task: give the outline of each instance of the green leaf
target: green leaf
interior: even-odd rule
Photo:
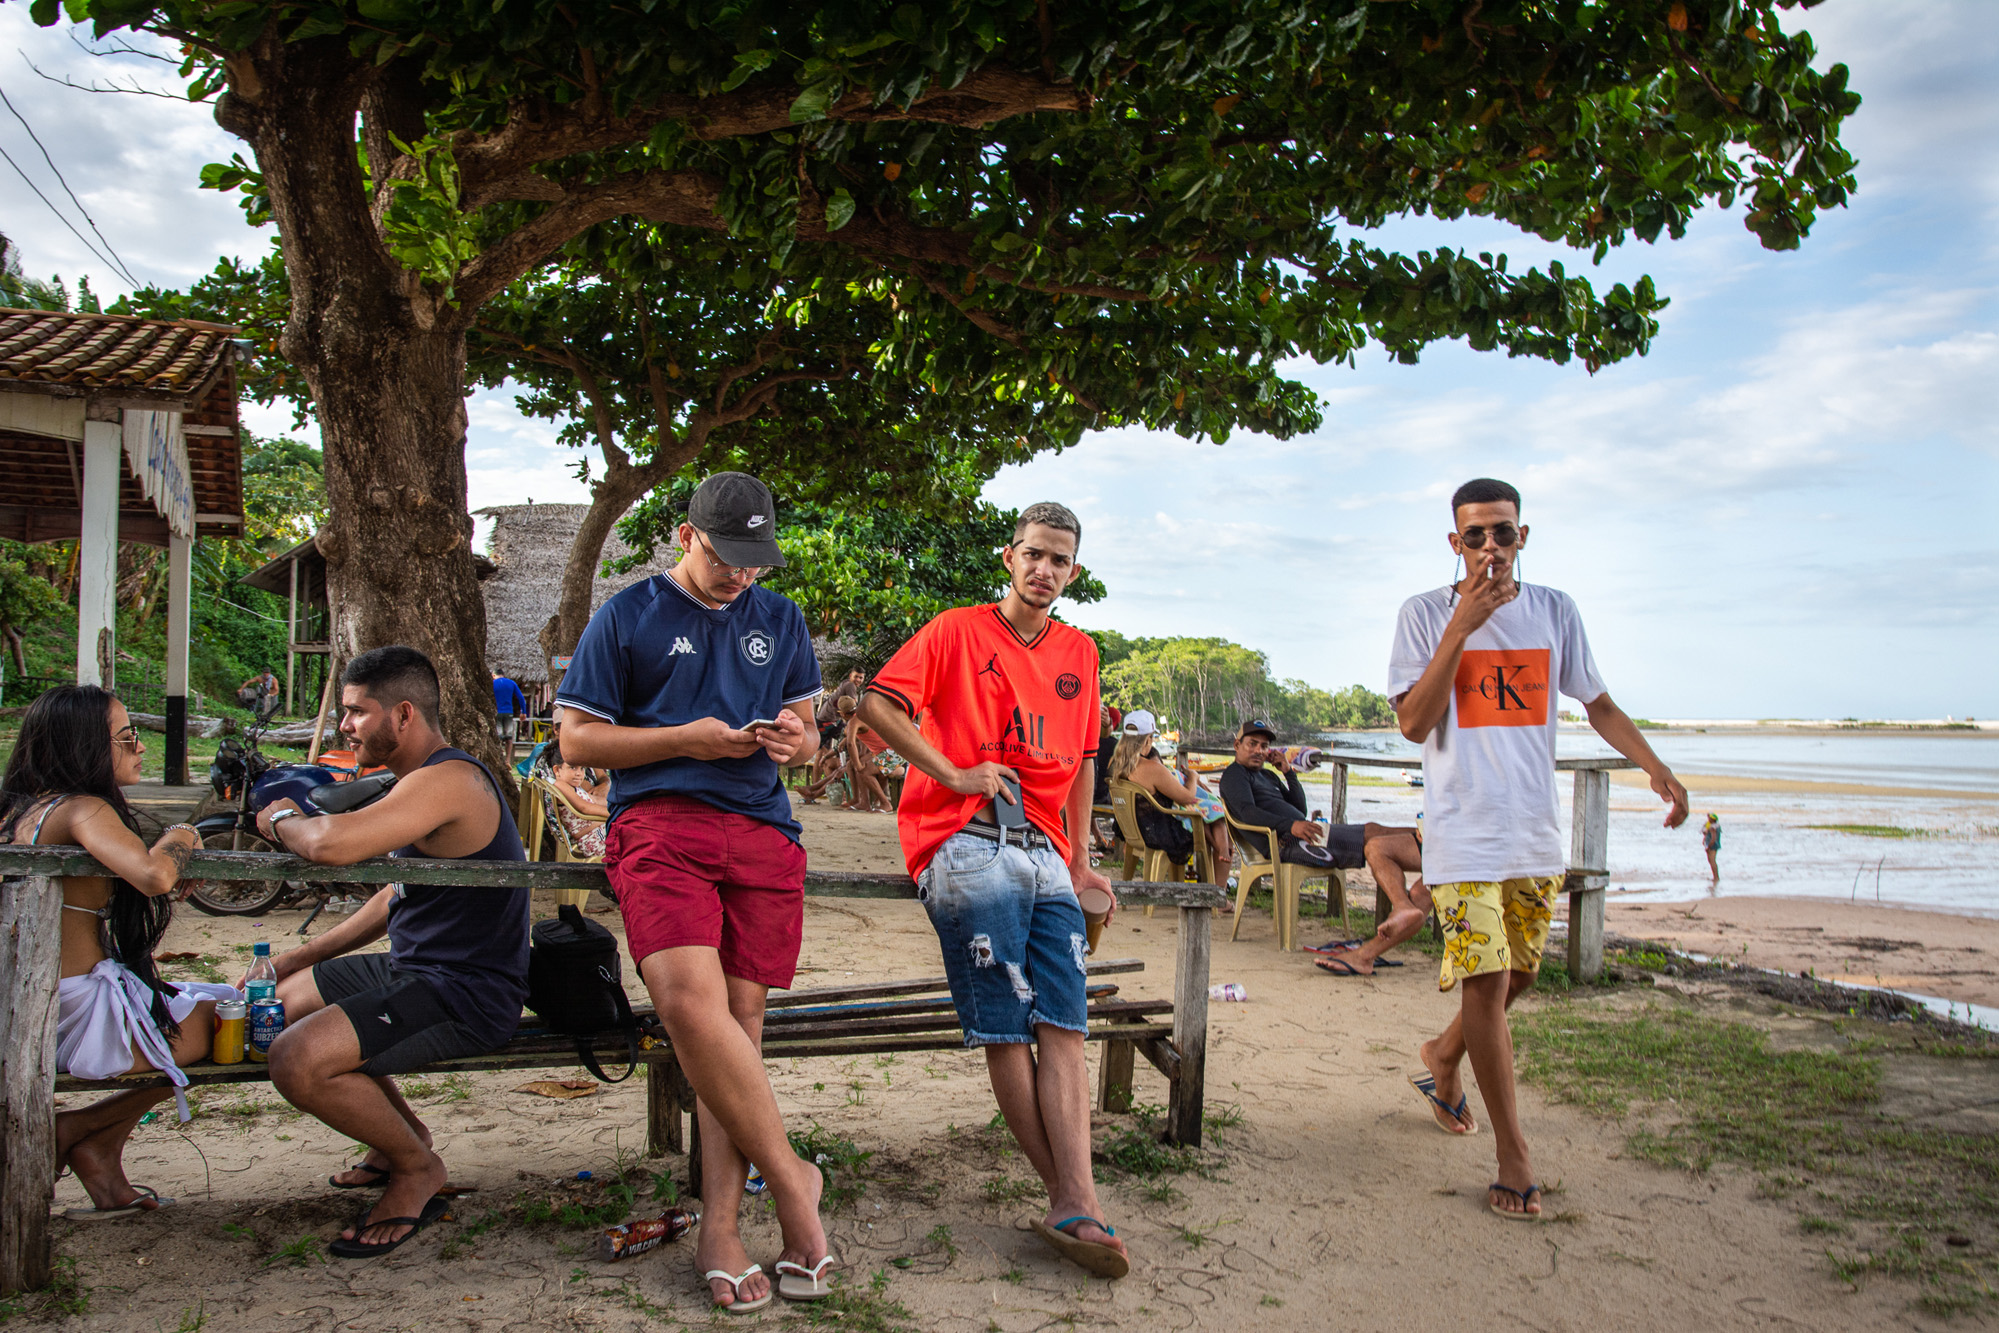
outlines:
[[[839,80],[835,79],[806,88],[792,103],[789,110],[789,118],[794,123],[805,123],[826,119],[832,105],[838,98],[841,88]]]
[[[766,49],[754,49],[738,55],[737,64],[721,86],[723,92],[733,91],[755,74],[767,68],[773,63],[776,53]]]
[[[357,9],[361,16],[373,22],[388,24],[408,23],[418,18],[418,7],[410,0],[357,0]]]
[[[838,231],[850,222],[856,210],[856,202],[846,188],[838,188],[827,202],[825,212],[828,232]]]

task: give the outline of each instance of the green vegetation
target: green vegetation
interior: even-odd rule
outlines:
[[[1003,1175],[983,1182],[981,1191],[987,1202],[1002,1206],[1021,1202],[1041,1196],[1043,1188],[1039,1181],[1014,1178]]]
[[[809,1130],[791,1130],[788,1136],[795,1153],[818,1165],[824,1178],[822,1208],[830,1211],[858,1198],[867,1189],[867,1182],[862,1173],[875,1154],[872,1150],[862,1151],[851,1140],[844,1138],[814,1122]]]
[[[303,1267],[315,1262],[325,1262],[323,1242],[316,1236],[308,1234],[300,1236],[280,1247],[264,1260],[264,1266],[268,1267],[281,1262],[289,1263],[293,1267]]]
[[[1893,839],[1904,839],[1931,836],[1933,831],[1924,829],[1898,826],[1863,824],[1809,824],[1802,827],[1821,830],[1840,832],[1856,836]]]
[[[1128,708],[1147,707],[1160,717],[1162,724],[1196,734],[1231,732],[1244,717],[1263,715],[1285,735],[1310,735],[1329,730],[1390,726],[1394,721],[1393,709],[1385,697],[1356,684],[1334,694],[1299,680],[1275,680],[1264,654],[1221,638],[1128,638],[1114,631],[1093,631],[1102,659],[1104,696]]]
[[[1628,1134],[1627,1152],[1670,1169],[1703,1172],[1719,1164],[1738,1164],[1759,1173],[1766,1194],[1797,1200],[1806,1234],[1857,1235],[1845,1249],[1827,1251],[1836,1271],[1849,1282],[1869,1273],[1897,1276],[1918,1284],[1921,1304],[1935,1314],[1992,1307],[1999,1268],[1992,1241],[1999,1230],[1999,1137],[1912,1127],[1875,1110],[1881,1083],[1876,1059],[1849,1051],[1771,1051],[1763,1032],[1748,1025],[1655,1006],[1627,1015],[1596,1014],[1570,1003],[1550,1003],[1515,1012],[1520,1076],[1606,1119],[1636,1118]]]
[[[81,1282],[75,1258],[65,1256],[53,1260],[49,1284],[37,1291],[11,1294],[0,1298],[0,1325],[21,1317],[31,1317],[44,1321],[60,1316],[78,1316],[88,1313],[91,1301],[91,1290]]]
[[[919,1333],[914,1314],[903,1304],[888,1295],[889,1276],[886,1270],[875,1270],[865,1290],[835,1279],[833,1294],[820,1301],[794,1304],[785,1319],[788,1324],[806,1327],[839,1329],[846,1333]]]

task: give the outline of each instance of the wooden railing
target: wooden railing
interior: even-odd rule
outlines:
[[[58,876],[103,876],[110,873],[80,847],[0,847],[0,1135],[0,1294],[46,1286],[50,1276],[49,1209],[55,1178],[54,1125],[61,899]],[[475,888],[597,889],[608,886],[602,864],[411,859],[377,860],[341,867],[317,865],[290,855],[207,851],[190,856],[184,878],[215,880],[301,879],[348,884],[444,884]],[[1180,917],[1174,991],[1173,1036],[1185,1089],[1167,1130],[1179,1143],[1200,1143],[1207,1023],[1212,911],[1228,900],[1215,886],[1134,881],[1114,885],[1125,904],[1177,906]],[[916,887],[907,875],[807,870],[804,893],[818,896],[915,899]]]

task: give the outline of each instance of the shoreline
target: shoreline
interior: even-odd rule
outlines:
[[[1832,796],[1872,796],[1957,799],[1980,801],[1999,801],[1999,792],[1978,789],[1884,786],[1867,784],[1796,779],[1759,778],[1680,771],[1673,772],[1688,787],[1716,793],[1783,794]],[[1649,781],[1642,772],[1635,770],[1612,770],[1609,775],[1614,784],[1649,789]]]
[[[1707,958],[1846,983],[1916,993],[1948,1001],[1999,1008],[1999,919],[1901,905],[1841,902],[1822,898],[1745,895],[1708,898],[1687,902],[1630,902],[1612,898],[1606,905],[1606,929],[1620,935],[1652,941]]]

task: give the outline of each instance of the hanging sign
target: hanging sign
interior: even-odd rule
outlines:
[[[194,534],[194,500],[181,413],[177,411],[126,409],[123,414],[123,443],[128,462],[145,496],[176,536],[190,539]]]

